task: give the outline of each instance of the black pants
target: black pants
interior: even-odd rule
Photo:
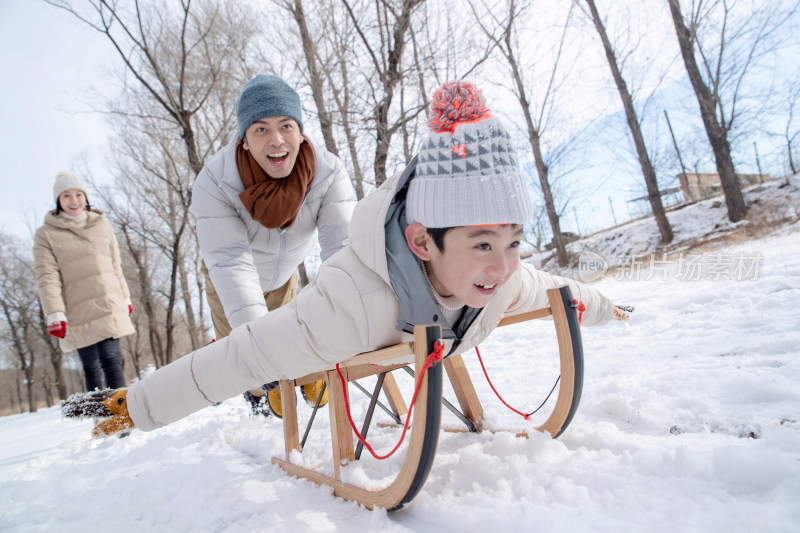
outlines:
[[[106,386],[113,389],[121,388],[126,386],[123,374],[119,346],[119,339],[108,338],[93,345],[77,349],[84,369],[86,388],[88,392],[97,388],[103,390],[103,373],[105,376]]]

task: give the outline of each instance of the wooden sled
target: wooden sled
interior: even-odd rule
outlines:
[[[462,411],[460,418],[466,423],[470,431],[480,431],[483,411],[461,355],[452,355],[429,367],[422,377],[418,394],[413,407],[413,422],[406,437],[409,441],[404,460],[396,478],[384,489],[371,490],[344,483],[341,477],[342,468],[357,459],[361,450],[354,449],[354,439],[346,410],[344,390],[336,368],[294,380],[281,380],[285,458],[272,457],[272,461],[291,475],[330,486],[336,495],[371,508],[378,507],[393,511],[411,502],[421,489],[430,471],[437,448],[443,403],[451,407],[443,397],[443,367],[447,374]],[[572,307],[572,298],[569,287],[547,290],[549,307],[504,318],[498,326],[503,326],[552,315],[556,331],[560,361],[560,386],[555,406],[546,421],[536,429],[557,437],[566,429],[577,409],[581,396],[583,377],[583,351],[577,314]],[[399,368],[408,368],[408,362],[394,363],[396,359],[414,355],[414,369],[422,369],[441,334],[439,325],[415,327],[413,341],[358,355],[341,363],[338,367],[347,383],[366,376],[379,375],[361,433],[365,436],[381,388],[385,396],[396,421],[408,411],[391,372]],[[295,387],[324,378],[328,386],[331,440],[333,456],[333,476],[308,468],[289,462],[291,452],[303,450],[298,429]],[[316,411],[316,407],[303,438],[304,443]]]

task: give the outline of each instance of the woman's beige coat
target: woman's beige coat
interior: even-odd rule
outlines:
[[[67,333],[65,338],[58,341],[63,352],[88,346],[109,338],[117,338],[135,333],[134,327],[130,319],[127,304],[130,294],[122,271],[118,244],[112,226],[99,210],[89,210],[86,221],[77,222],[50,212],[46,215],[44,225],[37,230],[34,239],[35,272],[39,296],[45,317],[59,311],[67,316]]]
[[[234,328],[229,336],[187,355],[149,375],[129,388],[127,398],[129,413],[136,427],[146,431],[166,425],[202,408],[275,380],[296,378],[328,368],[359,353],[413,340],[413,336],[396,329],[400,307],[391,284],[387,267],[384,222],[399,176],[394,176],[357,205],[350,226],[350,244],[323,263],[315,280],[301,291],[293,302],[239,327]],[[459,353],[469,350],[481,342],[492,332],[503,317],[547,306],[546,289],[568,284],[574,297],[586,303],[583,326],[606,323],[613,315],[613,303],[595,290],[572,280],[554,277],[535,269],[530,264],[522,264],[518,270],[493,297],[467,330],[458,349]],[[445,353],[449,353],[453,340],[445,340]]]

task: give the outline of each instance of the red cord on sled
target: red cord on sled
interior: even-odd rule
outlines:
[[[584,303],[583,302],[573,298],[572,303],[572,307],[576,309],[578,313],[578,318],[579,326],[581,323],[583,314],[586,309],[586,307]]]
[[[475,350],[477,355],[484,374],[486,378],[489,385],[501,402],[514,412],[524,417],[525,420],[530,420],[530,414],[522,412],[514,408],[507,403],[500,395],[492,383],[490,379],[486,370],[479,351],[478,347],[476,345]]]
[[[428,368],[441,361],[444,349],[444,345],[440,341],[436,341],[434,351],[428,355],[425,363],[419,372],[414,392],[406,417],[406,421],[399,441],[395,447],[387,454],[382,456],[377,455],[373,449],[362,436],[356,427],[351,414],[346,382],[337,362],[336,369],[342,384],[344,394],[346,411],[351,427],[360,441],[376,459],[382,460],[392,456],[402,443],[406,434],[414,405],[424,376]]]

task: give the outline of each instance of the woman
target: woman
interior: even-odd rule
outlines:
[[[86,186],[78,177],[62,171],[57,176],[53,190],[56,208],[45,216],[44,225],[37,230],[34,239],[35,272],[39,296],[49,333],[59,339],[60,348],[65,352],[77,349],[83,365],[87,391],[103,388],[103,373],[106,386],[112,389],[125,386],[119,349],[119,338],[134,333],[134,328],[129,316],[132,311],[129,291],[122,271],[118,244],[111,225],[100,210],[90,208],[86,193]]]

